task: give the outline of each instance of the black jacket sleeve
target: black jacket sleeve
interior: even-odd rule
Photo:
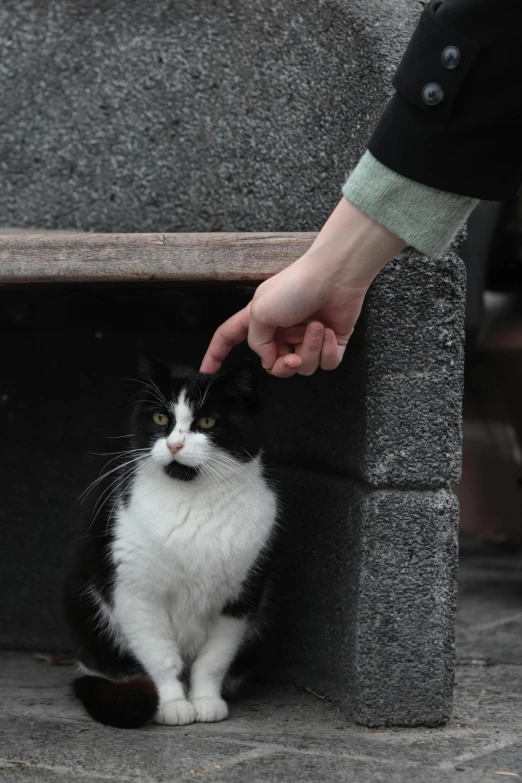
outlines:
[[[522,183],[522,0],[433,0],[425,9],[396,73],[393,82],[397,92],[388,105],[369,143],[369,151],[384,165],[410,179],[449,192],[482,199],[503,201],[514,195]]]

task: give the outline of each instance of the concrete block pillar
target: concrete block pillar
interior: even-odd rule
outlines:
[[[294,420],[280,436],[286,444],[281,482],[287,491],[284,520],[287,526],[287,561],[281,575],[281,627],[272,652],[284,674],[339,702],[356,720],[367,725],[442,725],[451,715],[454,662],[454,627],[456,606],[458,505],[452,490],[460,475],[461,411],[463,359],[464,271],[454,251],[435,263],[407,251],[386,268],[373,287],[364,316],[364,345],[353,352],[340,372],[315,379],[313,389],[297,380],[293,394],[293,411],[307,412],[301,425]]]

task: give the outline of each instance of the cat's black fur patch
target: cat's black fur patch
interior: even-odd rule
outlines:
[[[101,622],[97,605],[92,595],[93,587],[109,606],[111,603],[115,568],[110,554],[113,537],[111,508],[103,506],[97,515],[96,501],[92,500],[85,518],[85,530],[75,543],[71,567],[64,588],[64,614],[74,642],[77,647],[77,657],[80,662],[90,669],[115,678],[126,677],[144,673],[143,668],[136,659],[120,650]],[[103,494],[111,477],[108,477],[99,490]]]

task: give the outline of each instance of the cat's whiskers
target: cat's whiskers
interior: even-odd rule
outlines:
[[[126,484],[112,504],[108,517],[105,531],[107,535],[114,512],[120,500],[135,475],[134,471],[140,466],[133,466],[127,473],[122,480],[109,496],[105,499],[104,504],[107,503],[110,498],[117,490],[120,485],[126,481],[128,482]],[[154,465],[154,461],[150,457],[143,460],[143,465],[147,466],[142,475],[146,475],[151,470]]]
[[[156,384],[149,377],[150,383],[149,383],[142,379],[129,378],[125,378],[121,380],[131,381],[135,382],[140,383],[149,389],[148,393],[150,394],[152,398],[158,402],[162,407],[168,407],[167,401],[165,397]],[[136,394],[141,393],[137,392]]]
[[[134,464],[127,468],[122,475],[118,475],[109,485],[104,491],[98,500],[92,512],[97,511],[94,520],[101,509],[122,483],[125,485],[115,502],[116,504],[136,475],[136,471],[140,469],[139,461],[137,464]],[[154,465],[153,460],[149,457],[141,457],[140,460],[143,465],[150,461]],[[100,501],[102,501],[97,510],[96,510],[97,506]]]
[[[116,460],[121,459],[122,455],[133,455],[135,456],[134,452],[143,451],[140,449],[130,449],[119,453],[116,457],[114,457],[106,462],[102,470],[105,470],[110,464]],[[95,486],[100,481],[112,472],[110,471],[101,475],[99,474],[96,480],[90,485],[86,489],[80,496],[79,500],[82,499],[84,494],[87,495],[91,488]],[[144,449],[144,451],[149,451],[149,449]],[[115,470],[120,466],[115,466]],[[91,452],[91,454],[97,454],[92,452]]]
[[[112,488],[118,484],[123,482],[126,478],[131,478],[134,471],[134,467],[127,469],[123,475],[118,474],[114,480],[105,488],[97,500],[92,511],[93,516],[91,522],[94,522],[103,506],[105,505],[105,501],[110,497]]]
[[[143,458],[143,455],[139,455],[141,456],[135,457],[128,461],[117,465],[110,470],[106,472],[91,483],[82,493],[79,497],[77,501],[81,503],[96,486],[107,477],[118,470],[126,466]]]
[[[222,486],[211,471],[208,466],[201,465],[200,468],[201,473],[207,480],[210,486],[215,488],[218,492],[221,497],[222,502],[225,503],[227,501],[225,493]]]
[[[103,491],[98,498],[94,506],[92,514],[95,514],[93,522],[99,511],[104,504],[107,498],[107,495],[117,482],[121,482],[123,480],[132,476],[136,466],[134,463],[132,466],[125,469],[122,474],[118,474]]]
[[[156,395],[152,394],[149,390],[140,390],[135,393],[126,407],[130,407],[136,402],[144,403],[147,402],[154,403],[155,407],[165,408],[166,404],[160,399]]]
[[[220,485],[224,484],[228,486],[231,491],[240,492],[242,488],[238,481],[234,477],[229,474],[221,472],[219,469],[219,465],[214,464],[214,463],[211,459],[205,463],[206,468],[211,471]]]
[[[109,452],[88,452],[91,454],[97,456],[123,455],[135,452],[145,451],[149,451],[151,447],[145,447],[143,448],[137,448],[127,449],[119,451]]]
[[[217,490],[224,505],[229,504],[232,498],[241,491],[241,488],[233,483],[227,480],[209,464],[204,465],[206,466],[201,466],[201,470],[206,472],[207,478],[212,486]]]
[[[237,481],[232,477],[222,473],[215,464],[209,461],[206,465],[206,468],[211,471],[218,485],[223,489],[223,486],[227,487],[232,491],[236,492],[241,490],[241,488]]]
[[[201,407],[202,401],[202,392],[201,388],[198,383],[194,381],[195,384],[198,392],[198,400],[196,404],[196,408],[198,411]]]
[[[255,483],[254,477],[248,467],[256,461],[249,453],[244,450],[252,460],[248,463],[245,463],[238,460],[225,453],[220,453],[217,457],[222,463],[226,463],[232,466],[236,472],[238,472],[245,478],[251,482]]]
[[[150,378],[149,379],[154,389],[155,389],[159,397],[164,401],[165,405],[167,404],[167,401],[165,397],[160,390],[155,382]]]
[[[121,380],[131,381],[135,382],[140,383],[145,386],[152,390],[162,400],[164,404],[167,404],[167,401],[163,394],[153,380],[149,378],[150,383],[142,379],[130,378],[125,378]]]
[[[204,392],[203,397],[201,401],[198,405],[198,408],[201,408],[206,400],[207,397],[211,387],[214,382],[218,376],[217,375],[213,375],[208,382]]]
[[[111,463],[116,461],[125,455],[131,456],[137,455],[143,452],[150,452],[150,446],[145,448],[136,448],[118,452],[109,452],[105,453],[93,452],[88,452],[91,454],[97,456],[108,456],[112,454],[116,455],[109,460],[105,463],[104,468],[107,468]]]
[[[207,463],[215,472],[221,481],[226,483],[235,488],[240,489],[241,485],[238,479],[239,478],[238,474],[234,475],[226,468],[229,466],[224,466],[218,459],[210,459]]]
[[[222,460],[227,461],[232,464],[237,468],[245,468],[246,463],[242,462],[237,458],[233,457],[232,455],[222,451],[217,454],[212,454],[211,456]],[[249,453],[244,450],[251,458],[252,463],[254,459]]]
[[[232,468],[234,473],[236,474],[235,478],[240,477],[248,482],[255,488],[257,485],[252,475],[251,475],[243,464],[235,460],[228,455],[222,454],[217,455],[213,455],[209,458],[215,467],[220,467],[225,470]],[[230,476],[232,474],[228,473],[226,475]]]

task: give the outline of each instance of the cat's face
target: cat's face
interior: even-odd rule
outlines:
[[[243,366],[232,372],[209,376],[184,367],[169,367],[147,360],[142,363],[142,387],[134,408],[132,425],[134,447],[149,450],[141,453],[160,466],[173,478],[189,481],[201,472],[216,476],[222,474],[230,460],[245,462],[257,455],[259,449],[256,396],[254,392],[254,372],[250,366]]]

